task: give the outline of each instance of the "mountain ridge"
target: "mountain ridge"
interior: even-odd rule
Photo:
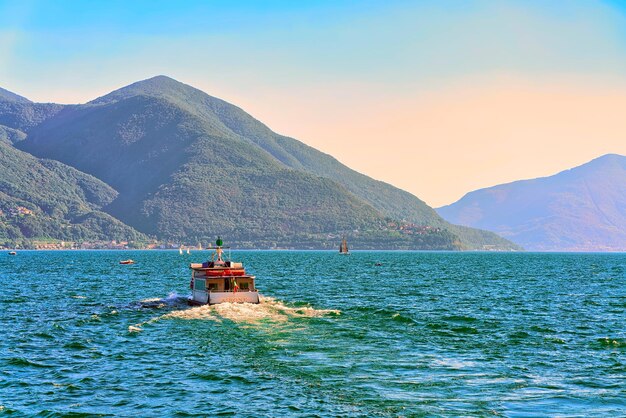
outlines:
[[[626,157],[616,154],[606,154],[583,164],[546,177],[517,181],[469,192],[456,203],[436,209],[444,218],[464,225],[492,230],[532,250],[553,251],[563,250],[576,251],[608,250],[615,251],[626,251]]]
[[[226,118],[218,118],[222,125],[240,137],[253,142],[284,164],[291,168],[304,170],[316,175],[328,177],[342,177],[342,184],[358,196],[378,206],[387,207],[390,201],[379,193],[373,194],[366,190],[360,190],[356,183],[366,181],[373,187],[391,188],[408,204],[413,204],[420,209],[406,219],[413,222],[418,216],[421,221],[439,223],[440,220],[435,211],[418,198],[407,192],[381,181],[373,179],[343,165],[335,158],[290,137],[274,133],[270,128],[247,113],[242,109],[223,100],[209,95],[198,89],[165,76],[161,75],[149,79],[136,82],[116,90],[89,103],[96,104],[108,103],[140,95],[162,97],[170,100],[181,97],[180,87],[195,100],[194,110],[206,105],[214,116],[230,112]],[[385,214],[392,216],[406,216],[406,214],[389,207]],[[314,153],[315,161],[310,160],[310,153]],[[320,158],[324,164],[320,166]]]
[[[84,104],[62,106],[35,120],[12,121],[14,127],[28,136],[14,143],[18,148],[41,158],[54,159],[96,177],[114,188],[119,194],[104,210],[141,231],[165,239],[200,239],[220,233],[229,235],[242,242],[263,242],[269,245],[280,243],[282,239],[313,243],[340,233],[352,232],[353,242],[361,240],[365,245],[376,246],[378,238],[399,248],[429,248],[436,249],[481,248],[485,245],[510,249],[519,248],[494,234],[450,225],[438,216],[435,211],[413,195],[350,169],[332,157],[294,139],[277,134],[240,108],[165,76],[158,76],[128,85]],[[413,225],[400,230],[400,224]]]
[[[53,116],[66,106],[50,103],[35,103],[24,97],[0,87],[0,125],[27,133],[33,127]]]
[[[13,102],[24,103],[33,103],[29,99],[7,90],[0,87],[0,99],[7,101]]]

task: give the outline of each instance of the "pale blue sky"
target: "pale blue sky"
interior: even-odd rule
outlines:
[[[619,1],[480,1],[196,1],[114,0],[100,1],[0,0],[0,86],[36,101],[85,102],[124,85],[159,74],[168,75],[243,107],[276,131],[296,137],[335,156],[352,167],[402,187],[436,205],[450,202],[470,189],[522,177],[544,175],[593,158],[605,150],[626,154],[626,149],[614,145],[622,131],[612,139],[595,138],[579,153],[546,159],[543,163],[493,156],[494,166],[507,165],[509,170],[489,170],[489,163],[460,154],[454,159],[455,142],[480,144],[481,136],[507,141],[508,135],[484,126],[452,140],[448,131],[421,131],[424,105],[415,101],[466,94],[469,87],[484,86],[485,92],[497,84],[499,93],[520,85],[542,97],[546,88],[566,84],[558,93],[584,104],[579,88],[591,89],[595,98],[626,86],[626,5]],[[484,172],[484,177],[464,175],[465,183],[433,173],[434,179],[427,178],[415,167],[394,173],[389,167],[397,162],[380,155],[381,132],[392,132],[384,143],[407,154],[406,147],[415,144],[413,160],[427,165],[425,151],[445,153],[466,172]],[[511,138],[534,121],[526,113],[530,107],[519,110],[520,119],[511,118]],[[481,101],[486,108],[513,109],[498,101],[491,104]],[[463,115],[451,115],[442,123],[455,126]],[[416,108],[399,122],[389,116],[410,110]],[[428,144],[450,143],[444,150]],[[600,126],[608,124],[598,116],[592,116]],[[601,100],[593,106],[615,106]],[[561,119],[563,125],[583,123]]]
[[[622,2],[578,1],[193,1],[67,1],[0,0],[0,84],[41,100],[71,101],[133,81],[161,73],[210,86],[213,79],[219,85],[264,83],[282,88],[307,83],[348,82],[381,84],[391,89],[435,83],[439,80],[503,71],[521,73],[533,77],[556,73],[622,77],[626,72],[626,29]],[[65,96],[58,97],[58,90],[65,90]]]

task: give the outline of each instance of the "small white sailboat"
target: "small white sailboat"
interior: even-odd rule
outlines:
[[[187,255],[188,254],[190,254],[190,250],[188,247],[186,250]]]
[[[179,254],[182,255],[183,253],[182,247],[183,246],[179,247]]]

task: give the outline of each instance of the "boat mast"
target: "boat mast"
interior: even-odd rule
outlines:
[[[340,253],[348,253],[348,250],[347,241],[345,237],[346,236],[344,236],[341,243],[340,248]]]

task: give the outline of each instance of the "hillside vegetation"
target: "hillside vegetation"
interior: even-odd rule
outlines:
[[[13,147],[6,137],[17,132],[0,126],[0,244],[12,245],[28,240],[46,240],[51,239],[73,241],[98,240],[133,240],[146,239],[145,236],[99,209],[108,204],[116,198],[117,192],[102,182],[95,178],[56,161],[38,159]]]
[[[295,140],[275,133],[239,108],[163,75],[127,86],[86,104],[69,106],[42,105],[37,114],[31,102],[7,102],[12,110],[5,115],[6,125],[23,133],[25,138],[13,131],[11,141],[20,149],[41,158],[59,161],[104,182],[117,193],[114,199],[101,206],[102,210],[143,233],[165,240],[196,242],[221,234],[229,237],[229,241],[252,246],[334,247],[339,236],[346,234],[353,243],[364,248],[460,249],[487,248],[509,249],[518,247],[492,233],[456,227],[441,219],[435,211],[413,195],[350,169],[331,157]]]

